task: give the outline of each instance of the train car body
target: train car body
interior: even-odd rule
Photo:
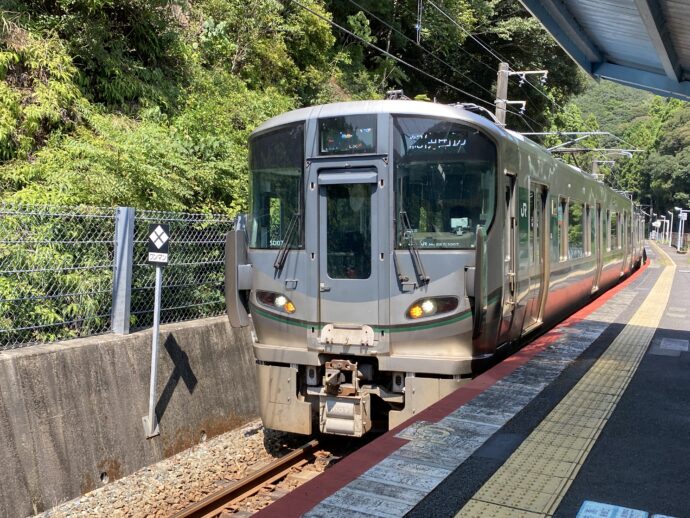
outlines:
[[[462,385],[497,352],[569,314],[631,272],[641,259],[643,227],[631,201],[589,175],[556,159],[535,143],[461,107],[403,100],[388,100],[331,104],[292,111],[265,122],[250,138],[250,211],[244,229],[241,225],[227,237],[226,300],[232,325],[252,325],[261,416],[266,427],[305,434],[316,432],[360,436],[376,425],[393,427]]]

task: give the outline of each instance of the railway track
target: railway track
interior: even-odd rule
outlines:
[[[277,459],[243,479],[219,490],[209,495],[178,513],[174,514],[171,518],[213,518],[221,516],[239,516],[252,514],[246,510],[238,512],[239,504],[256,495],[265,488],[269,487],[306,466],[317,457],[320,451],[320,443],[316,440],[312,440],[306,444]],[[288,491],[279,491],[277,497],[281,496]],[[311,477],[305,477],[304,483]],[[319,472],[314,472],[313,477]]]

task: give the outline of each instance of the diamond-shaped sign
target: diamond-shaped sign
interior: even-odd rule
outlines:
[[[157,225],[153,232],[150,234],[149,238],[158,249],[159,249],[168,241],[169,237],[167,233],[164,230],[161,225]]]
[[[155,264],[159,265],[168,263],[168,254],[170,234],[169,225],[165,224],[153,224],[149,226],[148,247],[148,255],[147,262],[151,264]]]

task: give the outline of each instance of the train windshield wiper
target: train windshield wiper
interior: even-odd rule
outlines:
[[[274,269],[280,271],[282,270],[291,247],[293,236],[300,225],[298,223],[301,218],[301,214],[297,212],[293,214],[293,215],[289,223],[282,245],[274,262]]]
[[[411,227],[407,213],[401,210],[399,214],[400,216],[400,221],[403,228],[403,241],[406,242],[412,258],[415,273],[421,286],[429,283],[430,279],[426,274],[418,249],[414,241],[414,237],[413,236],[414,232]]]

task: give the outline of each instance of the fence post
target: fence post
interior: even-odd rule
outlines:
[[[130,321],[132,277],[134,238],[135,209],[130,207],[118,207],[116,211],[115,230],[115,251],[112,294],[112,331],[117,334],[129,334]]]

